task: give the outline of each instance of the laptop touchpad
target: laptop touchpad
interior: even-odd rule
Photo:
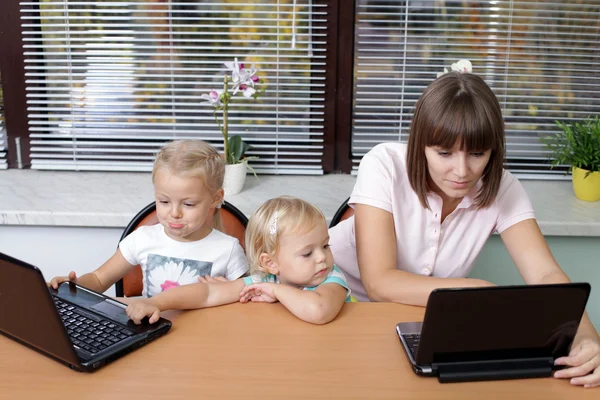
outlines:
[[[118,306],[110,303],[110,300],[105,300],[90,307],[92,309],[110,317],[125,325],[127,325],[129,318],[125,313],[125,309]]]

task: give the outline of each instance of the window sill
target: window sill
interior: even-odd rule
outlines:
[[[59,172],[28,170],[9,170],[0,172],[0,225],[64,226],[85,227],[125,227],[135,214],[154,199],[150,173]],[[257,180],[253,175],[248,175],[244,189],[241,193],[225,198],[248,216],[267,199],[284,194],[300,197],[320,207],[329,222],[342,202],[350,195],[356,176],[348,175],[330,174],[322,176],[283,176],[263,175]],[[600,202],[588,203],[576,199],[569,181],[521,181],[532,201],[541,230],[546,236],[589,236],[600,237]]]

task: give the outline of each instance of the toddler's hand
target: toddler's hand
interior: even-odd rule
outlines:
[[[256,302],[270,302],[270,303],[278,301],[276,296],[275,291],[277,284],[264,282],[262,283],[257,283],[249,285],[244,288],[240,294],[240,302],[244,303],[249,301]]]
[[[51,278],[53,279],[48,283],[48,287],[52,287],[54,289],[58,289],[58,287],[61,283],[70,281],[76,283],[77,281],[77,277],[75,272],[71,271],[67,277],[63,276]]]
[[[198,282],[205,283],[213,283],[224,282],[228,282],[228,281],[225,277],[221,276],[212,277],[209,275],[205,275],[207,276],[199,276],[198,278]]]
[[[140,299],[131,302],[126,309],[126,313],[131,320],[137,325],[141,324],[142,319],[149,316],[149,323],[154,323],[158,321],[160,317],[160,309],[153,303],[151,299]]]

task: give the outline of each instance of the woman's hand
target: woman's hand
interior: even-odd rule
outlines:
[[[275,294],[275,290],[278,284],[263,282],[261,283],[257,283],[246,286],[240,293],[240,302],[244,303],[252,301],[253,302],[267,302],[272,303],[278,301],[278,300]]]
[[[582,337],[575,340],[568,356],[559,358],[555,360],[555,365],[563,365],[569,367],[554,373],[554,378],[571,378],[570,383],[574,385],[578,385],[590,388],[600,386],[600,344],[598,338],[586,337]]]

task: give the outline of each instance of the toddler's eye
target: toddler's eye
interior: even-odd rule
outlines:
[[[301,255],[306,258],[309,257],[311,257],[309,256],[313,253],[311,252],[313,251],[309,252],[305,254]]]

